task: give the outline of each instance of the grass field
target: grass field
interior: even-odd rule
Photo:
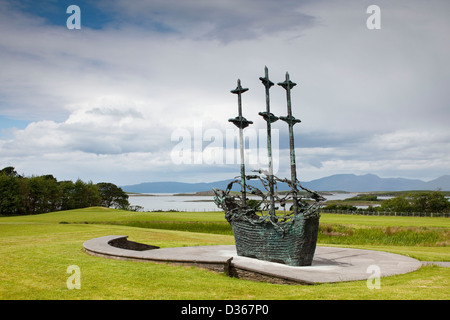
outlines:
[[[426,266],[407,274],[382,278],[380,289],[369,290],[365,281],[347,282],[309,286],[268,284],[230,278],[223,274],[193,267],[185,267],[147,262],[120,261],[90,256],[82,251],[83,241],[106,235],[128,235],[130,240],[165,247],[201,245],[234,244],[234,239],[229,226],[220,212],[208,213],[141,213],[99,208],[84,209],[30,216],[0,217],[0,299],[162,299],[166,300],[229,299],[284,299],[450,299],[450,268]],[[341,246],[387,251],[407,255],[423,261],[450,261],[450,233],[450,219],[446,218],[361,216],[322,214],[318,245]],[[66,284],[69,274],[66,269],[72,265],[78,265],[81,273],[81,290],[69,290]]]

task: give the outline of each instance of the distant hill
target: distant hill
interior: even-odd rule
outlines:
[[[443,191],[450,191],[450,175],[445,175],[431,181],[425,183],[426,189],[429,190],[435,190],[440,188]]]
[[[338,174],[307,182],[302,182],[302,185],[307,188],[318,191],[336,191],[359,192],[382,191],[428,190],[435,190],[440,189],[443,191],[450,191],[450,175],[445,175],[431,181],[425,182],[421,180],[414,179],[394,178],[381,178],[373,174],[360,175],[350,174]],[[127,192],[142,193],[192,193],[211,190],[213,188],[225,189],[231,180],[224,180],[207,183],[193,183],[171,182],[147,182],[134,185],[122,186],[122,189]],[[259,180],[253,180],[249,183],[256,187],[262,189],[262,186]],[[285,184],[278,185],[278,190],[288,190],[288,186]],[[235,184],[233,190],[239,191],[240,186]]]
[[[147,182],[134,185],[123,186],[121,187],[125,192],[142,193],[191,193],[210,190],[214,187],[224,189],[231,180],[227,180],[223,181],[219,181],[208,183],[193,183],[171,182]]]
[[[360,175],[360,176],[352,174],[339,174],[330,176],[304,183],[306,187],[314,190],[323,191],[341,190],[351,192],[383,191],[419,190],[424,188],[424,182],[420,180],[415,180],[400,178],[381,178],[372,174]]]
[[[233,179],[225,180],[206,183],[193,183],[171,182],[150,182],[142,183],[134,185],[122,186],[121,187],[125,192],[138,193],[193,193],[212,190],[212,188],[226,189],[228,185]],[[263,190],[263,186],[259,180],[251,180],[251,185],[262,190]],[[277,188],[280,190],[288,190],[288,186],[286,184],[282,184]],[[236,191],[240,191],[240,186],[237,182],[233,187],[232,190]]]

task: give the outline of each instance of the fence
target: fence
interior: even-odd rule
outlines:
[[[362,215],[377,216],[404,216],[427,217],[450,217],[450,213],[448,212],[439,213],[419,212],[394,212],[374,211],[358,210],[354,211],[350,210],[329,210],[321,209],[321,213],[342,214]]]

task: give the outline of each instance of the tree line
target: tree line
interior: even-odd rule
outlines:
[[[52,175],[48,175],[25,177],[17,173],[14,167],[6,167],[0,171],[0,215],[14,215],[37,214],[55,211],[75,209],[96,206],[112,207],[119,209],[129,209],[128,195],[120,188],[113,184],[104,182],[96,184],[89,182],[86,183],[79,179],[75,182],[71,181],[59,181]]]
[[[422,191],[418,192],[412,192],[400,195],[391,199],[384,200],[381,204],[380,210],[388,211],[393,212],[405,212],[409,213],[413,212],[434,213],[441,213],[450,211],[450,203],[442,192],[438,191]]]
[[[415,192],[407,192],[390,199],[383,200],[379,206],[370,206],[366,209],[358,208],[347,203],[345,204],[331,204],[322,208],[325,210],[341,210],[354,212],[355,211],[362,211],[396,213],[422,213],[426,214],[437,213],[450,213],[450,203],[443,192],[439,191],[417,191]],[[370,201],[376,201],[378,200],[376,195],[364,195],[348,199],[343,201],[359,200]]]

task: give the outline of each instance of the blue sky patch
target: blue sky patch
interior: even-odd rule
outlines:
[[[26,127],[29,123],[28,121],[18,120],[12,119],[2,116],[0,116],[0,137],[5,135],[7,130],[10,129],[14,128],[19,129],[25,129]]]
[[[76,5],[80,7],[81,13],[81,26],[94,29],[101,29],[114,19],[110,12],[106,12],[97,5],[97,1],[63,0],[58,1],[52,0],[43,0],[38,2],[27,0],[23,0],[17,3],[22,9],[26,13],[44,18],[48,24],[55,25],[66,26],[66,23],[71,14],[67,12],[67,8],[71,5]]]

